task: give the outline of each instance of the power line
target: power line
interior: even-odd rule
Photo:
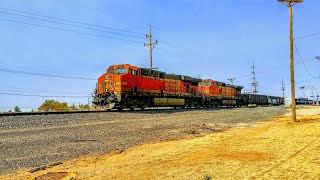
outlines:
[[[69,20],[62,18],[53,17],[53,16],[42,15],[34,13],[23,11],[15,9],[5,8],[0,8],[1,9],[16,12],[27,14],[35,16],[43,17],[53,19],[62,21],[67,22],[75,23],[76,24],[80,24],[88,26],[91,26],[99,28],[108,29],[116,31],[118,31],[130,33],[144,35],[144,33],[143,33],[127,30],[117,28],[113,28],[105,26],[99,25],[83,22],[73,20]]]
[[[173,43],[162,39],[156,36],[153,36],[154,39],[156,39],[163,44],[167,45],[173,48],[176,48],[182,50],[179,52],[188,52],[194,54],[199,54],[199,52],[195,50],[182,47],[181,45],[177,45],[182,43]],[[156,29],[161,29],[157,27],[156,27]],[[192,51],[195,53],[190,52]]]
[[[120,33],[118,32],[111,32],[114,31],[118,31],[128,33],[134,34],[143,35],[143,33],[136,32],[128,30],[126,30],[115,28],[108,27],[99,25],[82,22],[60,18],[33,13],[19,10],[6,8],[1,8],[0,6],[0,9],[7,10],[5,11],[0,11],[0,13],[2,13],[29,18],[38,20],[45,21],[58,24],[70,26],[83,28],[85,29],[103,32],[115,34],[122,36],[144,39],[142,36],[133,35]],[[53,27],[43,25],[35,24],[24,22],[13,20],[6,19],[2,19],[2,20],[19,23],[35,26],[48,28],[58,30],[77,33],[87,35],[100,37],[118,40],[128,41],[136,43],[141,43],[141,42],[119,38],[107,36],[96,35],[96,34],[80,32],[67,29],[65,29]],[[157,37],[153,37],[158,40],[163,44],[170,46],[170,47],[182,49],[183,50],[179,53],[185,52],[184,53],[193,51],[194,53],[199,53],[199,52],[181,47],[170,42],[164,40]],[[7,11],[11,11],[20,13],[24,13],[22,14],[18,14],[10,12],[5,12]],[[113,31],[106,31],[101,29],[107,29],[112,30]],[[22,15],[24,14],[32,15],[33,16]],[[39,16],[37,17],[32,17],[34,16]],[[70,23],[65,23],[65,22],[69,22]],[[58,20],[58,21],[54,21],[54,20]],[[64,21],[62,22],[58,22],[60,21]],[[38,18],[41,17],[43,18]],[[71,23],[73,24],[68,24]],[[96,28],[91,28],[94,27]]]
[[[109,33],[115,34],[123,36],[131,37],[135,38],[144,39],[143,37],[135,35],[132,35],[115,32],[102,30],[103,29],[108,29],[110,30],[123,32],[136,34],[141,35],[143,35],[143,33],[136,32],[132,31],[119,29],[115,28],[107,27],[99,25],[91,24],[88,23],[71,20],[49,16],[41,15],[24,11],[17,10],[5,8],[0,8],[0,9],[7,10],[5,11],[0,11],[0,13],[10,14],[12,15],[19,16],[44,21],[65,25],[83,28],[91,30],[99,31]],[[160,41],[164,44],[174,48],[179,48],[184,50],[182,51],[192,51],[196,53],[198,53],[198,52],[181,47],[177,47],[180,46],[164,40],[157,37],[153,37],[156,39]],[[26,14],[31,15],[33,16],[28,16],[9,12],[5,12],[7,11],[11,11]],[[63,23],[58,21],[68,22],[74,24]],[[58,20],[59,21],[48,20],[50,19]],[[80,25],[86,25],[84,26],[79,26],[80,23]],[[34,16],[39,16],[37,17],[32,17]],[[37,18],[39,17],[44,17],[42,18]],[[103,28],[101,29],[96,29],[98,28]],[[74,25],[77,24],[78,24],[78,25]],[[96,28],[91,28],[94,27]]]
[[[38,73],[22,71],[14,70],[10,69],[6,69],[0,68],[0,71],[10,73],[19,74],[23,74],[37,76],[41,76],[50,77],[59,78],[70,79],[87,80],[97,80],[96,78],[80,77],[72,76],[62,75],[52,74]]]
[[[179,48],[177,46],[167,41],[161,39],[155,36],[154,35],[154,39],[156,39],[162,42],[162,43],[174,48]]]
[[[115,34],[123,36],[131,37],[135,38],[144,39],[143,37],[134,35],[130,35],[116,32],[108,31],[95,28],[89,27],[78,25],[66,23],[56,21],[47,19],[40,18],[24,15],[18,14],[2,11],[0,11],[0,13],[4,13],[6,14],[18,16],[32,19],[37,20],[49,22],[57,24],[70,26],[75,27],[77,27],[90,30],[98,31],[108,33]]]
[[[20,92],[27,93],[37,93],[44,94],[42,93],[53,94],[74,94],[72,95],[77,94],[91,94],[87,92],[86,93],[84,92],[64,92],[48,91],[41,91],[27,90],[19,88],[15,88],[13,89],[0,89],[1,92],[8,92],[13,93],[11,92],[18,93],[22,93]]]
[[[302,83],[309,82],[315,79],[313,78],[311,78],[307,80],[298,81],[295,83]]]
[[[26,66],[22,66],[18,65],[8,64],[0,62],[0,65],[9,66],[19,68],[24,68],[25,70]]]
[[[142,44],[143,42],[132,40],[120,38],[108,36],[101,35],[89,33],[76,31],[73,30],[60,28],[37,24],[25,22],[23,21],[19,21],[8,19],[0,18],[0,21],[7,21],[17,23],[33,26],[35,26],[45,28],[56,30],[67,32],[71,32],[73,33],[85,35],[97,37],[109,39],[111,39],[125,41],[137,44]],[[169,51],[162,49],[158,48],[161,50],[167,53],[169,53]],[[181,55],[183,54],[179,54],[177,55]]]
[[[158,42],[162,42],[161,43],[169,46],[173,48],[181,49],[180,53],[181,52],[192,52],[190,51],[195,52],[190,54],[199,54],[199,52],[192,50],[186,48],[180,47],[177,45],[167,41],[161,39],[157,37],[153,37],[158,40],[160,41]]]
[[[300,37],[296,38],[294,38],[295,40],[302,39],[314,36],[320,35],[320,33],[313,33],[315,34],[311,34]]]
[[[183,51],[173,52],[166,49],[160,48],[162,47],[157,47],[155,52],[160,53],[167,56],[172,58],[173,57],[169,55],[176,55],[181,57],[185,57],[184,56],[189,54],[183,53]],[[161,43],[163,43],[158,41],[159,46]],[[163,52],[156,51],[159,50]]]
[[[132,33],[142,35],[144,34],[132,31],[126,30],[122,30],[120,29],[107,27],[99,25],[92,24],[76,21],[59,18],[54,17],[50,16],[41,15],[24,11],[16,10],[5,8],[0,8],[1,9],[17,12],[31,15],[36,16],[43,17],[45,18],[41,18],[23,15],[9,12],[1,11],[0,12],[1,13],[9,14],[33,19],[54,23],[76,27],[103,32],[115,34],[123,36],[131,37],[135,38],[144,39],[143,37],[135,35],[132,35],[115,32],[102,30],[102,29],[93,28],[91,27],[96,27],[105,29],[109,29],[111,30],[124,32],[128,33]],[[158,40],[162,43],[171,47],[176,48],[184,49],[185,51],[189,50],[182,47],[178,47],[178,45],[176,45],[170,42],[164,40],[157,37],[153,37]],[[61,22],[50,20],[48,19],[52,19],[61,21],[65,22],[74,23],[74,24],[63,23]],[[85,25],[85,26],[74,25],[76,24]]]
[[[126,41],[134,43],[141,44],[142,42],[131,40],[119,38],[109,36],[105,36],[94,34],[82,32],[66,29],[59,28],[48,26],[36,24],[20,21],[13,20],[9,19],[0,18],[1,21],[7,21],[11,22],[24,24],[27,25],[35,26],[51,29],[58,30],[60,31],[71,32],[84,35],[99,37],[104,38],[117,40]]]
[[[319,76],[317,77],[312,75],[312,74],[307,67],[298,49],[295,43],[296,42],[293,43],[296,50],[300,59],[303,64],[305,68],[308,73],[312,78],[317,79],[319,78]]]
[[[4,93],[0,92],[0,95],[8,95],[17,96],[21,96],[36,97],[43,97],[50,98],[48,97],[55,98],[87,98],[92,96],[62,96],[58,95],[60,96],[46,95],[38,95],[28,94],[12,93]]]

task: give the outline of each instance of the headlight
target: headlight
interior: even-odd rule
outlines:
[[[110,75],[106,75],[106,79],[108,80],[112,80],[112,76]]]

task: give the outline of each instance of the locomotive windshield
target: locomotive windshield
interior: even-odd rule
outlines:
[[[206,86],[211,86],[211,82],[204,82],[203,84]]]
[[[107,73],[114,73],[114,70],[112,69],[108,70],[107,69]]]
[[[107,73],[120,74],[126,74],[128,71],[128,69],[124,68],[120,68],[115,70],[113,69],[111,69],[107,70]]]
[[[114,73],[119,74],[126,74],[128,71],[128,69],[124,68],[120,68],[115,70],[117,71]]]

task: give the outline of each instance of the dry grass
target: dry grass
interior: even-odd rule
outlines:
[[[320,147],[319,143],[320,139],[320,108],[298,109],[300,123],[294,123],[290,120],[290,116],[283,116],[274,118],[273,121],[256,124],[252,126],[236,128],[223,132],[213,133],[203,137],[166,142],[162,142],[150,144],[146,144],[129,149],[119,154],[116,153],[99,156],[92,155],[69,161],[64,164],[42,171],[32,174],[25,171],[21,171],[14,175],[16,179],[27,178],[33,178],[51,172],[63,172],[74,173],[74,177],[78,179],[193,179],[204,179],[208,178],[231,179],[255,178],[272,179],[313,179],[320,178]],[[13,177],[8,176],[3,178],[9,178]]]

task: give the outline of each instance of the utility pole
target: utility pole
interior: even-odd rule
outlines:
[[[293,40],[293,15],[292,8],[296,3],[300,3],[304,1],[302,0],[278,0],[278,2],[281,2],[286,5],[289,9],[289,18],[290,18],[289,22],[290,36],[289,34],[290,44],[290,66],[291,84],[291,93],[292,111],[292,118],[294,122],[299,122],[296,118],[296,108],[295,95],[295,91],[294,72],[294,59]]]
[[[89,110],[91,110],[90,99],[90,97],[88,97],[88,102]]]
[[[282,79],[281,84],[281,89],[283,92],[283,100],[285,97],[284,93],[285,89],[285,86],[283,85],[285,85]]]
[[[157,43],[157,39],[155,42],[152,42],[152,36],[151,25],[149,25],[149,32],[146,36],[146,37],[149,41],[149,42],[148,44],[144,43],[144,46],[149,47],[150,55],[150,74],[151,72],[153,67],[152,64],[152,53],[154,48]]]
[[[254,89],[253,90],[253,94],[257,94],[258,93],[257,90],[258,82],[256,82],[255,69],[255,65],[253,64],[251,68],[252,68],[253,79],[252,77],[253,81],[252,85]]]
[[[312,96],[311,96],[313,99],[313,105],[315,105],[314,101],[315,103],[315,99],[314,92],[312,89]]]
[[[233,81],[234,82],[236,78],[229,78],[228,80],[230,81],[231,85],[233,85]]]

